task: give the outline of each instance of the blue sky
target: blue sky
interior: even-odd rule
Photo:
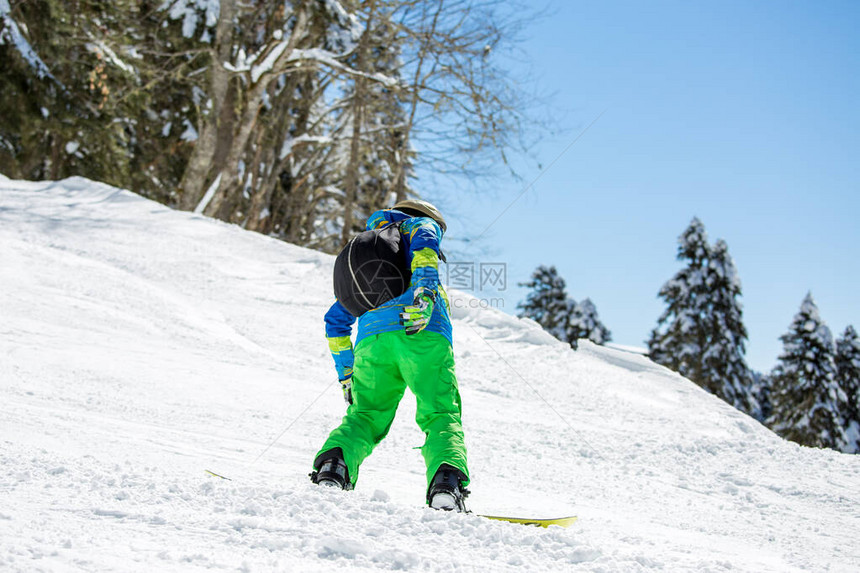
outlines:
[[[485,296],[504,296],[504,310],[513,313],[526,292],[516,286],[539,264],[556,264],[573,298],[591,297],[618,344],[642,346],[664,307],[656,292],[681,267],[675,259],[677,238],[695,215],[703,221],[712,242],[721,237],[727,242],[743,283],[744,318],[749,332],[747,359],[753,368],[765,372],[775,366],[783,335],[807,292],[811,291],[835,337],[849,324],[860,327],[860,32],[860,2],[573,2],[559,0],[548,4],[551,16],[538,20],[524,32],[528,65],[512,64],[512,68],[547,97],[548,114],[561,133],[544,139],[534,151],[545,171],[532,162],[521,169],[524,182],[500,179],[485,193],[424,193],[458,215],[450,224],[449,238],[479,233],[516,199],[515,205],[496,221],[472,252],[453,241],[456,257],[507,264],[508,289],[502,293],[477,292]],[[548,165],[599,115],[599,120],[549,169]]]

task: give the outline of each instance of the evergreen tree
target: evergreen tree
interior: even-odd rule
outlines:
[[[742,306],[738,299],[741,295],[741,283],[726,243],[719,239],[712,249],[705,280],[709,296],[708,313],[705,319],[707,334],[707,345],[702,356],[703,365],[701,379],[695,381],[701,386],[747,414],[760,410],[752,391],[752,377],[744,358],[747,333],[742,317]]]
[[[725,242],[719,239],[713,247],[709,245],[704,225],[695,217],[679,239],[678,259],[687,265],[662,287],[659,296],[666,301],[667,306],[648,342],[650,356],[656,362],[671,368],[742,411],[752,414],[761,409],[751,389],[753,382],[744,358],[747,333],[742,318],[742,308],[738,299],[741,295],[741,283]]]
[[[601,346],[611,340],[611,333],[599,319],[596,307],[591,299],[587,298],[578,303],[572,300],[568,300],[568,309],[563,340],[568,341],[574,349],[579,339],[587,339]]]
[[[846,446],[844,450],[849,453],[860,453],[860,338],[854,328],[849,325],[837,343],[835,360],[839,384],[846,396],[847,401],[843,410],[843,425],[846,435]]]
[[[694,381],[702,379],[702,356],[707,346],[707,326],[705,318],[708,314],[708,287],[705,281],[706,268],[711,252],[704,226],[698,218],[694,218],[678,240],[679,245],[677,259],[687,264],[661,288],[659,295],[668,305],[658,321],[658,326],[652,332],[648,342],[649,354],[652,360],[669,368]]]
[[[567,297],[565,281],[558,274],[554,266],[539,266],[534,272],[529,282],[518,284],[532,289],[525,301],[517,306],[523,311],[518,316],[533,319],[548,332],[563,342],[568,342],[574,350],[578,347],[578,339],[588,339],[597,344],[603,344],[611,340],[611,333],[599,319],[595,305],[588,297],[579,303]]]
[[[767,424],[783,437],[806,446],[836,448],[844,448],[845,440],[840,413],[840,406],[846,402],[845,394],[839,386],[834,358],[835,350],[831,332],[821,318],[812,296],[808,293],[801,306],[800,311],[794,318],[787,333],[780,338],[784,346],[779,362],[772,375],[773,385],[771,398],[773,410]]]
[[[555,267],[540,265],[533,273],[530,281],[518,285],[531,289],[524,303],[517,304],[521,311],[518,316],[532,319],[552,335],[561,340],[566,340],[565,327],[569,310],[569,305],[565,282],[559,275]]]
[[[752,403],[756,408],[752,411],[748,413],[760,422],[765,423],[772,413],[771,394],[771,387],[772,383],[768,375],[757,372],[751,371],[751,377],[752,383],[750,391],[754,400]]]
[[[111,3],[88,1],[72,3],[55,0],[33,0],[0,6],[0,61],[4,62],[0,76],[0,170],[13,177],[32,179],[57,179],[80,173],[113,184],[126,183],[129,171],[129,147],[133,138],[133,118],[142,113],[140,101],[128,93],[136,88],[137,76],[128,61],[129,39],[137,33],[135,4],[126,0]]]

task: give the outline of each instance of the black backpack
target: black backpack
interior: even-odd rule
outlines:
[[[406,292],[411,278],[411,270],[407,262],[407,253],[401,237],[399,223],[391,223],[382,228],[365,231],[353,237],[336,258],[333,279],[335,297],[352,315],[357,317]]]

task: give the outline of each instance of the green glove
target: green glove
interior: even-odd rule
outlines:
[[[435,291],[424,287],[418,287],[414,289],[414,296],[412,305],[404,307],[404,312],[400,313],[400,324],[404,326],[407,335],[416,334],[425,328],[429,322],[432,315],[436,299],[436,295]]]

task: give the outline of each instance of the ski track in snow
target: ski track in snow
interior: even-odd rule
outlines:
[[[425,509],[421,434],[414,423],[414,399],[407,393],[388,437],[365,463],[355,492],[335,492],[312,486],[306,479],[312,457],[345,409],[323,335],[322,316],[330,303],[332,258],[192,214],[176,212],[127,192],[79,178],[38,184],[0,178],[0,571],[318,571],[322,570],[517,571],[860,571],[860,457],[791,445],[684,379],[641,356],[584,343],[575,353],[528,322],[491,310],[470,308],[470,295],[453,291],[455,347],[473,482],[469,507],[479,513],[537,516],[579,515],[570,529],[540,529]],[[231,482],[206,475],[205,468],[230,477]]]

